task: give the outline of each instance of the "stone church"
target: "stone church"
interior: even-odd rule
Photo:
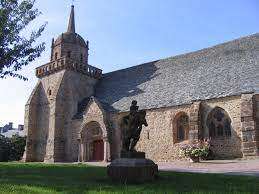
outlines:
[[[75,32],[74,8],[72,5],[67,32],[61,34],[57,39],[52,41],[50,62],[37,68],[36,75],[39,79],[37,84],[31,94],[25,107],[25,129],[27,133],[27,141],[26,150],[23,157],[24,161],[37,162],[109,161],[120,156],[121,134],[120,125],[122,117],[128,114],[130,105],[132,100],[138,100],[139,109],[147,110],[147,117],[148,127],[143,127],[140,140],[137,145],[137,149],[146,152],[146,157],[156,161],[171,161],[181,159],[180,146],[186,143],[210,137],[213,151],[218,158],[234,158],[252,156],[258,156],[259,152],[259,33],[197,51],[147,63],[108,73],[102,73],[102,70],[90,65],[88,59],[89,42],[84,40],[80,35]]]

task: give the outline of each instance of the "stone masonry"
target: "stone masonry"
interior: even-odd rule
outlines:
[[[241,97],[241,116],[242,136],[243,146],[242,148],[244,156],[253,156],[257,154],[258,154],[258,140],[259,142],[258,135],[258,131],[256,128],[256,117],[257,109],[256,111],[257,105],[256,97],[252,94],[243,94]]]

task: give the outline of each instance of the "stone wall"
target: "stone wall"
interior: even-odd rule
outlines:
[[[113,142],[111,142],[111,159],[119,158],[120,156],[120,152],[122,147],[121,136],[121,120],[123,116],[126,116],[126,113],[117,114],[113,113],[114,114],[109,114],[109,119],[111,122],[111,133]]]
[[[244,157],[245,156],[253,156],[257,155],[257,131],[256,127],[257,109],[256,111],[257,105],[257,100],[256,95],[252,94],[254,93],[251,93],[247,94],[242,94],[241,97],[241,116],[242,136],[243,146],[242,148]]]
[[[88,64],[88,48],[83,47],[83,46],[73,44],[65,43],[67,44],[63,44],[62,47],[61,52],[61,56],[67,56],[67,53],[70,52],[71,52],[71,59],[73,59],[79,61],[86,62],[84,63]],[[82,55],[82,60],[81,58]]]
[[[232,136],[228,138],[217,138],[212,141],[214,151],[218,157],[226,158],[233,157],[242,157],[241,148],[241,136],[240,113],[240,96],[236,96],[232,97],[228,97],[200,102],[194,102],[193,104],[167,108],[147,110],[147,121],[149,125],[148,127],[143,127],[140,140],[137,146],[137,150],[146,152],[146,156],[155,161],[165,162],[169,161],[185,159],[180,152],[180,147],[184,144],[190,142],[190,140],[197,140],[199,135],[204,135],[205,138],[208,134],[208,130],[206,126],[206,120],[207,116],[213,108],[217,106],[223,108],[229,115],[232,121]],[[178,143],[174,138],[174,118],[181,112],[186,113],[190,119],[190,125],[189,140],[180,142]],[[121,122],[122,117],[128,113],[120,113],[114,121]],[[113,125],[117,128],[119,127],[118,123]],[[202,129],[204,132],[201,133]]]
[[[56,126],[55,137],[56,141],[55,155],[60,155],[60,160],[65,161],[72,161],[71,155],[73,150],[71,147],[72,142],[74,139],[73,134],[73,130],[70,125],[70,121],[77,112],[78,104],[81,101],[85,98],[93,95],[94,91],[94,87],[97,82],[97,80],[89,77],[85,75],[71,71],[66,71],[61,83],[59,89],[57,96],[56,105],[56,115],[55,113],[56,121]]]
[[[54,131],[54,125],[53,116],[55,112],[55,100],[58,88],[63,76],[64,72],[65,71],[61,71],[55,74],[47,76],[41,79],[33,91],[26,105],[25,112],[25,129],[27,132],[27,138],[26,155],[23,160],[30,161],[44,161],[48,155],[53,155],[53,147],[49,145],[54,144],[54,139],[52,138]]]
[[[209,138],[209,130],[206,121],[209,114],[215,107],[220,107],[226,112],[231,120],[231,137],[215,137],[211,140],[213,152],[215,153],[217,158],[233,158],[242,157],[242,129],[241,120],[243,113],[241,114],[242,106],[242,98],[239,96],[234,96],[217,99],[213,99],[200,102],[194,102],[193,104],[167,108],[147,110],[147,121],[149,125],[148,127],[143,127],[140,140],[137,146],[137,150],[146,152],[147,157],[156,161],[160,161],[162,162],[185,159],[180,153],[180,146],[191,141],[197,141],[198,137],[203,138]],[[110,133],[112,138],[110,142],[111,150],[111,158],[115,158],[119,157],[121,146],[121,126],[120,124],[123,116],[127,115],[129,113],[109,114],[106,111],[106,120],[110,120],[111,124],[105,123],[105,127],[109,126]],[[189,131],[189,140],[180,142],[177,142],[174,134],[176,130],[174,124],[176,116],[180,113],[186,113],[189,117],[190,126]],[[93,120],[97,121],[99,123],[103,122],[103,111],[97,103],[92,103],[85,113],[84,123],[88,123]],[[78,156],[78,143],[75,138],[78,137],[78,130],[76,130],[74,136],[74,142],[71,147],[73,148],[75,156],[72,157],[75,158]],[[72,128],[75,129],[83,126],[81,119],[73,122]],[[253,98],[256,100],[256,105],[255,109],[257,110],[256,119],[258,124],[258,113],[259,99],[258,95]]]
[[[65,71],[61,71],[53,75],[47,76],[41,79],[36,86],[31,95],[26,105],[25,110],[25,129],[27,132],[27,137],[26,155],[24,159],[28,161],[44,161],[44,156],[45,158],[46,153],[51,153],[51,148],[48,147],[49,144],[54,141],[51,137],[51,135],[54,131],[53,126],[53,122],[51,119],[51,115],[53,115],[53,109],[55,109],[55,100],[57,92],[57,88],[58,88],[63,76],[64,72]]]
[[[25,107],[24,126],[25,134],[27,134],[26,149],[23,158],[23,160],[28,162],[33,161],[37,161],[36,155],[37,155],[36,149],[36,145],[37,141],[36,142],[37,133],[36,135],[37,129],[36,130],[37,125],[37,121],[36,123],[37,117],[36,118],[37,112],[38,103],[37,99],[39,98],[40,88],[42,88],[42,84],[39,82],[38,82],[31,95]]]
[[[259,94],[255,95],[255,97],[256,105],[255,103],[256,118],[256,140],[257,144],[256,142],[257,150],[257,156],[259,156]]]
[[[96,84],[97,80],[76,72],[63,70],[53,74],[43,77],[39,82],[31,96],[26,106],[25,119],[25,128],[28,132],[28,139],[24,159],[28,161],[42,161],[44,160],[48,162],[59,161],[71,161],[71,155],[72,151],[70,146],[72,139],[72,135],[70,123],[71,119],[76,112],[78,103],[85,97],[93,95],[94,91],[94,85]]]
[[[203,137],[208,138],[209,136],[209,130],[206,123],[208,114],[216,107],[220,107],[226,111],[231,120],[231,136],[229,137],[224,136],[222,137],[217,137],[212,139],[212,148],[218,159],[219,158],[223,158],[242,157],[241,146],[241,127],[240,122],[241,124],[240,100],[240,96],[232,96],[234,97],[229,97],[209,100],[205,101],[202,102],[201,112],[202,116],[201,115],[202,121],[201,120],[202,125],[202,129],[201,129]]]
[[[159,109],[149,110],[147,112],[146,118],[148,123],[148,127],[143,127],[141,135],[140,140],[137,145],[137,150],[146,152],[146,157],[151,159],[155,161],[159,161],[163,162],[170,161],[181,158],[179,151],[179,147],[184,143],[176,143],[173,138],[173,120],[175,116],[180,112],[185,112],[189,116],[190,105],[186,105],[181,107],[163,108]],[[120,120],[126,113],[119,115]]]
[[[81,119],[77,119],[71,120],[70,129],[72,133],[71,135],[70,146],[71,147],[70,154],[71,154],[69,159],[73,162],[77,162],[79,158],[79,142],[80,138],[79,133],[82,125],[83,119],[82,117]]]
[[[47,97],[49,101],[48,128],[48,132],[47,141],[45,145],[46,153],[44,156],[44,161],[46,161],[50,162],[54,161],[55,147],[55,141],[56,123],[56,117],[55,119],[56,111],[57,97],[59,88],[64,76],[65,72],[66,71],[61,71],[54,74],[44,77],[41,80],[41,84],[42,82]]]
[[[88,64],[88,45],[82,45],[77,43],[79,42],[68,42],[61,39],[58,39],[52,46],[51,61],[58,59],[65,56],[68,57],[68,52],[70,52],[70,58],[74,60],[83,62],[86,64]],[[74,41],[76,41],[75,39]]]

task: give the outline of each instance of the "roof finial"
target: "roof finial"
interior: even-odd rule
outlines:
[[[75,23],[74,10],[74,6],[72,3],[71,7],[71,11],[69,21],[67,32],[71,33],[75,33]]]

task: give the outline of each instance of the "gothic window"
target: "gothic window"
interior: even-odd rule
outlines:
[[[175,128],[176,136],[175,134],[177,142],[183,141],[188,139],[189,129],[189,118],[187,114],[185,113],[181,113],[177,115],[175,119]]]
[[[219,107],[217,107],[213,109],[208,115],[206,123],[209,131],[209,136],[213,138],[214,137],[222,137],[226,136],[227,137],[231,136],[231,122],[230,118],[225,110]]]

